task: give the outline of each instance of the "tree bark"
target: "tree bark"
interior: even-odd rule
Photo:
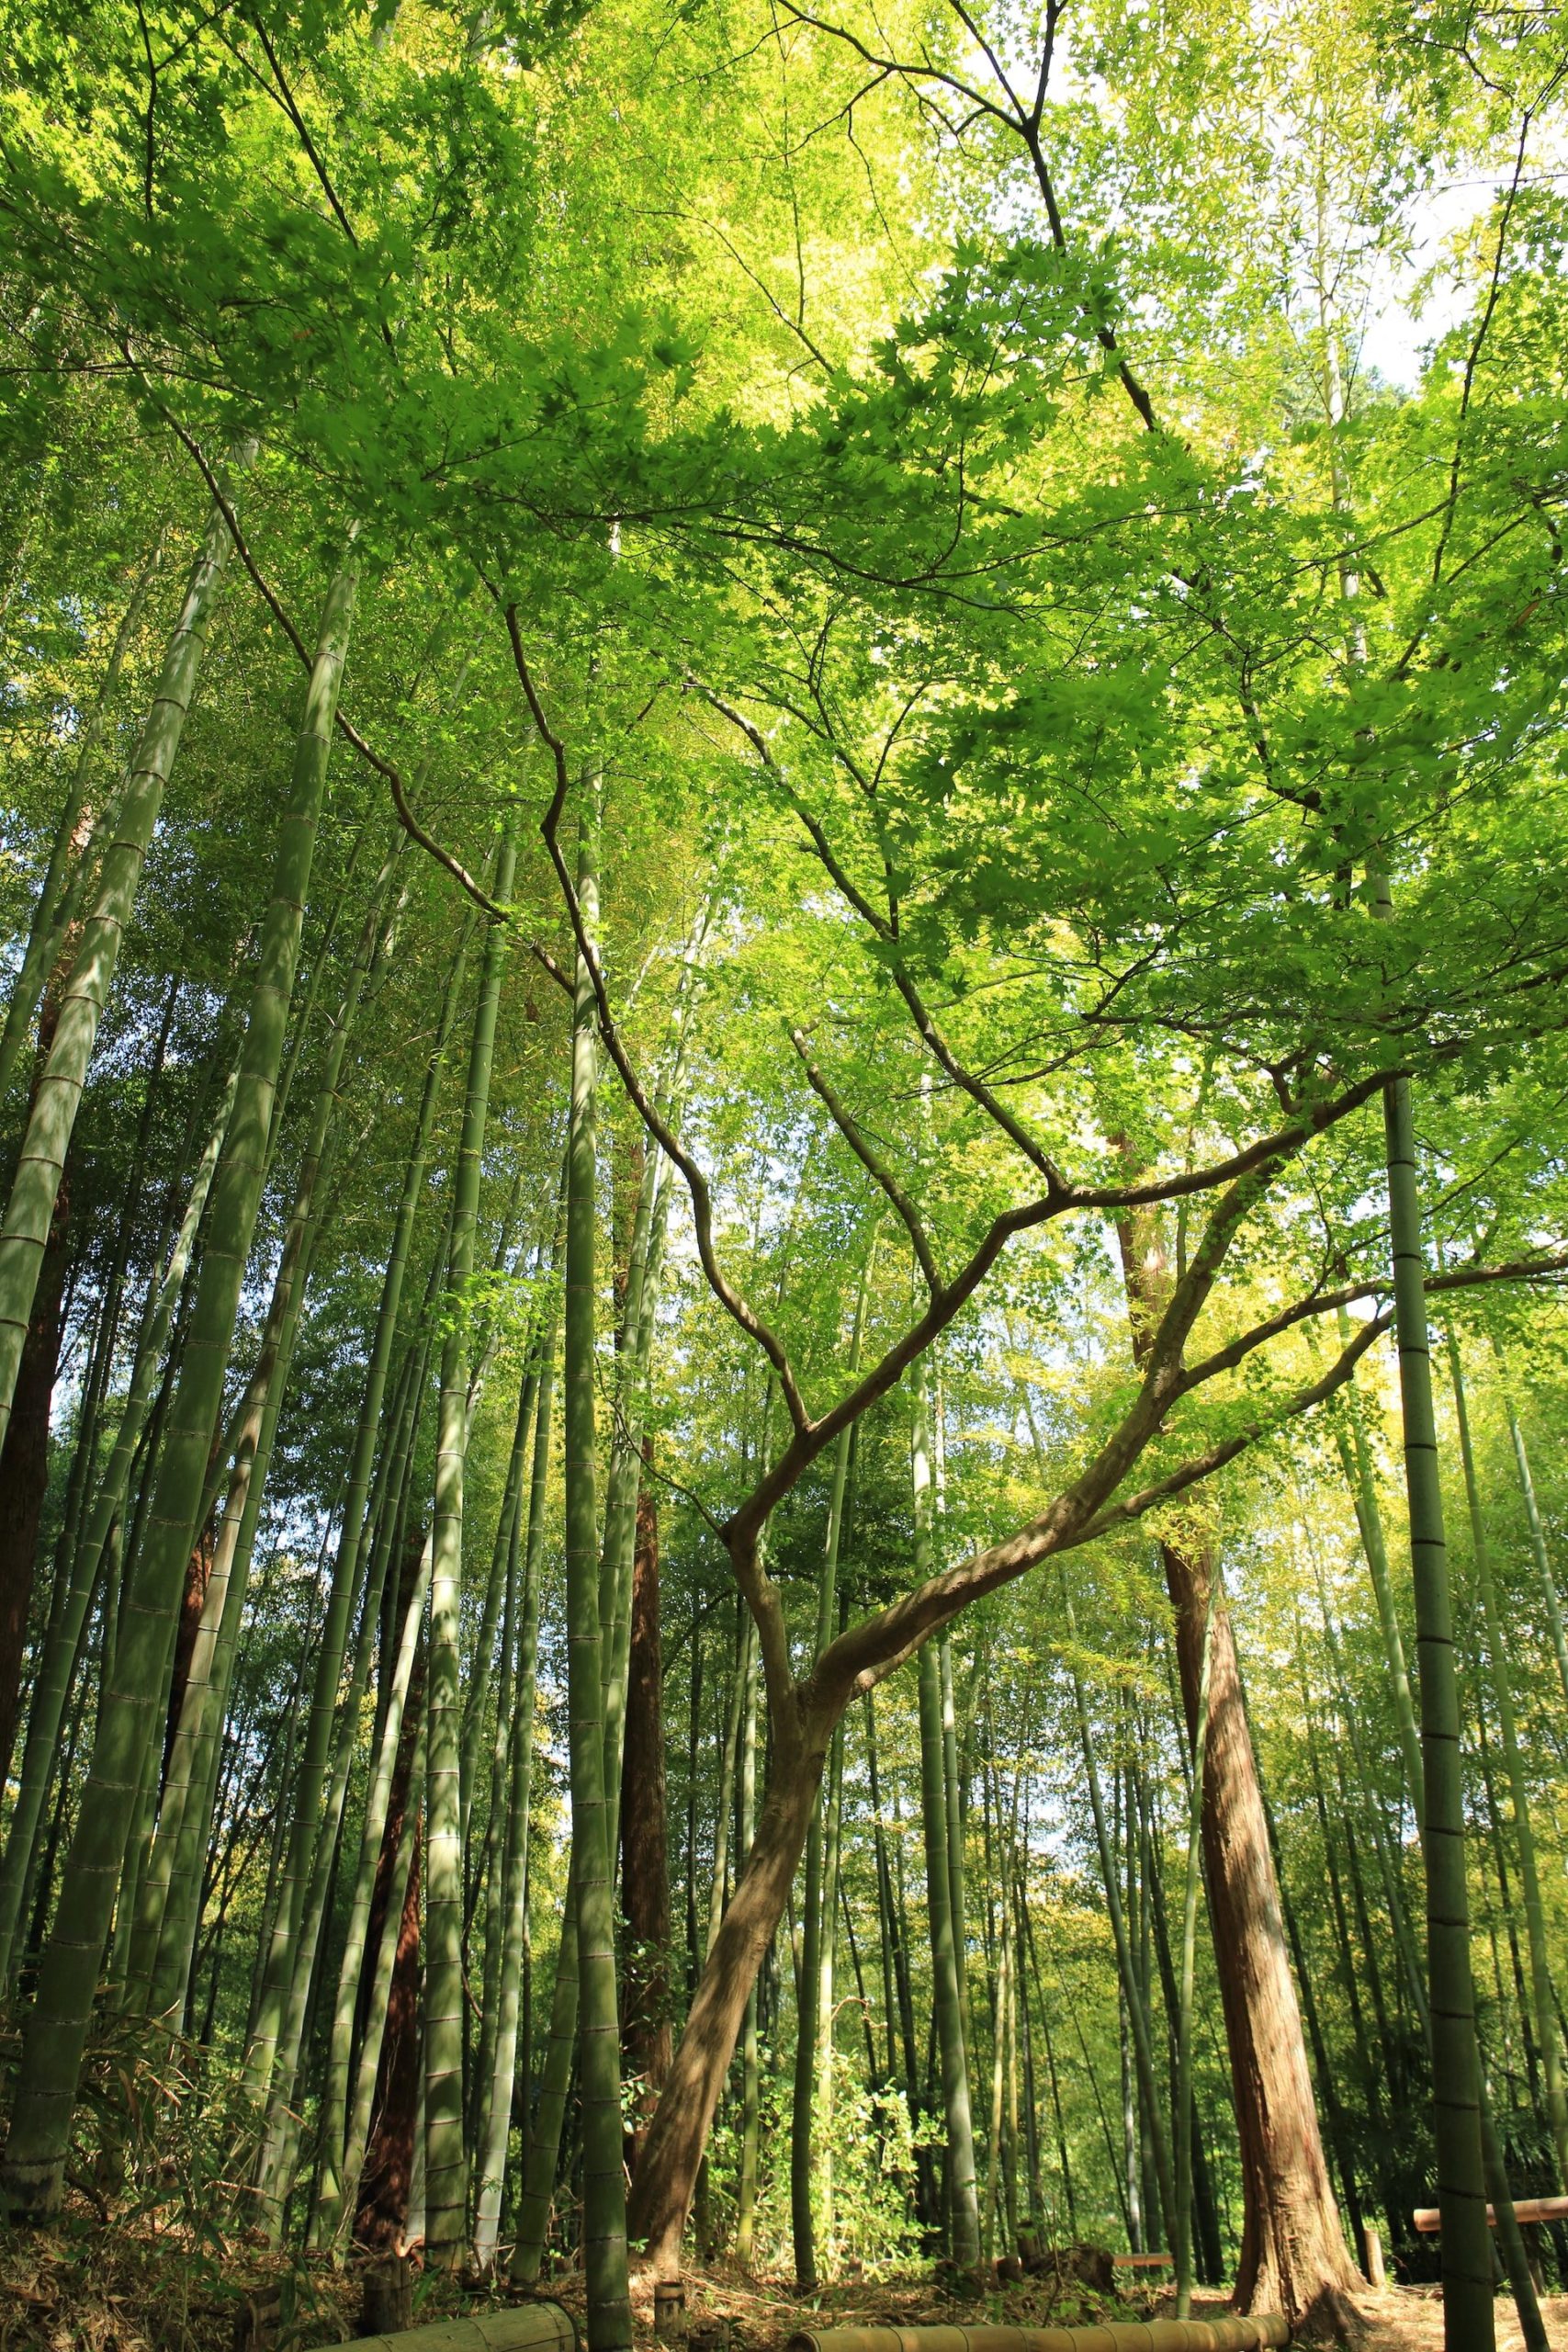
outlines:
[[[678,2272],[680,2245],[711,2121],[758,1969],[784,1912],[810,1820],[828,1745],[825,1732],[807,1747],[775,1741],[770,1779],[750,1854],[715,1937],[655,2117],[648,2132],[628,2205],[627,2232],[646,2245],[645,2261],[657,2277]]]
[[[1208,1717],[1203,1754],[1202,1838],[1210,1915],[1224,2011],[1243,2175],[1244,2219],[1235,2299],[1240,2309],[1281,2309],[1296,2324],[1347,2328],[1353,2318],[1347,2299],[1356,2285],[1325,2158],[1229,1615],[1223,1592],[1213,1592],[1213,1563],[1205,1550],[1161,1544],[1160,1557],[1174,1614],[1179,1673],[1190,1739],[1196,1740],[1208,1626]],[[1145,1359],[1169,1287],[1169,1274],[1156,1220],[1147,1215],[1126,1219],[1118,1228],[1135,1363]]]
[[[1243,2309],[1283,2309],[1299,2327],[1325,2315],[1343,2321],[1342,2301],[1356,2285],[1325,2159],[1229,1616],[1222,1595],[1215,1594],[1210,1630],[1209,1712],[1203,1766],[1202,1839],[1212,1928],[1232,2074],[1244,2187],[1244,2224],[1235,2299]],[[1162,1544],[1159,1550],[1175,1615],[1179,1669],[1190,1736],[1196,1736],[1213,1563],[1205,1554]]]
[[[412,2177],[421,2071],[420,1902],[422,1839],[416,1826],[385,2021],[378,2078],[376,2120],[367,2152],[355,2224],[355,2243],[373,2250],[401,2252]]]

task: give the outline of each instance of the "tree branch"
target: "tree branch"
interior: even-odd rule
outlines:
[[[934,1297],[942,1288],[940,1272],[916,1208],[891,1170],[878,1159],[808,1052],[805,1036],[797,1026],[789,1033],[808,1080],[856,1156],[891,1204],[904,1224],[931,1295]]]
[[[795,1432],[808,1429],[809,1419],[784,1345],[728,1280],[718,1262],[714,1244],[711,1191],[705,1173],[648,1094],[637,1075],[615,1022],[599,960],[583,922],[577,892],[558,840],[558,825],[570,783],[564,743],[549,723],[526,660],[514,603],[502,607],[517,674],[536,730],[551,758],[556,785],[540,830],[555,870],[577,947],[593,990],[600,1035],[639,1118],[682,1176],[691,1201],[699,1255],[709,1286],[736,1323],[763,1350],[776,1374]]]

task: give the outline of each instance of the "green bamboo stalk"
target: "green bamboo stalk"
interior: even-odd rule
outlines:
[[[793,2244],[797,2284],[802,2294],[815,2291],[818,2278],[813,2209],[813,2110],[820,2064],[823,1972],[827,1966],[830,2012],[831,1960],[822,1957],[831,1948],[833,1910],[824,1910],[823,1796],[818,1791],[807,1843],[799,2011],[792,2103],[791,2205]],[[832,1636],[837,1611],[837,1576],[852,1428],[841,1431],[834,1451],[825,1541],[818,1581],[815,1655],[820,1657]],[[865,1303],[874,1244],[862,1272],[852,1333],[850,1377],[858,1373]],[[841,1737],[837,1753],[841,1776]]]
[[[1542,1599],[1547,1613],[1564,1702],[1568,1706],[1568,1639],[1562,1605],[1548,1550],[1522,1430],[1513,1399],[1506,1399],[1506,1412],[1521,1493],[1524,1503],[1531,1551]]]
[[[430,2260],[449,2269],[459,2261],[467,2233],[468,2156],[463,2126],[463,1907],[461,1771],[460,1620],[465,1462],[468,1424],[468,1290],[473,1273],[480,1177],[507,928],[497,922],[485,939],[455,1180],[447,1283],[447,1328],[443,1344],[436,1457],[428,1707],[424,2008],[425,2150],[425,2238]],[[509,825],[498,854],[492,894],[502,903],[510,897],[515,865],[515,835]]]
[[[596,1007],[591,972],[581,954],[575,978],[566,1247],[563,1408],[566,1478],[566,1535],[572,1878],[576,1896],[583,2159],[583,2250],[590,2352],[630,2352],[632,2331],[627,2271],[617,2004],[604,1742],[604,1701],[594,1482],[595,1192]],[[577,892],[590,941],[599,917],[594,813],[581,824]]]
[[[367,2030],[350,2097],[349,2079],[355,2010],[367,1944],[375,1879],[408,1697],[418,1652],[434,1559],[434,1534],[426,1537],[399,1634],[395,1664],[367,1791],[360,1851],[338,1987],[320,2131],[321,2162],[314,2238],[321,2248],[341,2247],[347,2234],[369,2134],[370,2113],[396,1940],[398,1914],[387,1906],[381,1947],[377,1955]],[[404,1819],[411,1822],[418,1808],[410,1799]],[[422,1736],[418,1753],[423,1760],[426,1747]]]
[[[1148,2015],[1142,1990],[1141,1974],[1130,1938],[1094,1748],[1083,1681],[1075,1658],[1070,1668],[1077,1724],[1113,1939],[1125,1999],[1133,2058],[1148,2135],[1168,2244],[1175,2237],[1175,2197],[1154,2062]],[[1076,1618],[1065,1577],[1062,1584],[1064,1613],[1069,1642],[1077,1643]]]
[[[132,2007],[141,1991],[155,2016],[173,2017],[183,2007],[199,1922],[202,1870],[215,1793],[220,1738],[261,1507],[315,1250],[321,1238],[331,1147],[346,1053],[365,990],[385,937],[385,895],[394,864],[389,855],[377,877],[344,998],[330,1036],[256,1363],[242,1401],[229,1487],[175,1738],[166,1770],[157,1833],[141,1892],[130,1976]]]
[[[83,1541],[77,1547],[66,1604],[44,1654],[29,1714],[21,1778],[0,1877],[0,1984],[10,1978],[17,1924],[25,1911],[37,1834],[67,1698],[93,1593],[100,1586],[113,1534],[121,1515],[134,1462],[152,1409],[156,1379],[221,1149],[238,1084],[238,1069],[230,1074],[208,1141],[196,1168],[186,1205],[165,1271],[150,1282],[116,1441],[98,1487]],[[112,1588],[105,1590],[105,1610],[112,1616]]]
[[[502,1589],[499,1676],[496,1685],[493,1727],[490,1742],[489,1802],[482,1850],[466,1902],[470,1927],[482,1892],[484,1918],[478,2042],[466,2067],[465,2132],[469,2144],[477,2147],[481,2127],[480,2109],[493,2077],[505,1923],[505,1851],[510,1809],[511,1714],[522,1601],[523,1526],[522,1483],[526,1472],[537,1388],[536,1359],[530,1346],[523,1379],[502,1502],[492,1553],[499,1550]],[[471,1680],[465,1702],[465,1746],[472,1695]],[[467,1826],[462,1840],[466,1857],[472,1850]]]
[[[213,1187],[210,1225],[144,1547],[132,1577],[94,1750],[38,2000],[26,2030],[17,2100],[0,2179],[15,2218],[45,2220],[59,2205],[71,2120],[99,1966],[142,1769],[164,1692],[163,1674],[191,1545],[257,1211],[273,1097],[288,1018],[355,588],[353,567],[344,565],[328,589],[276,854],[225,1160]]]
[[[823,1826],[822,1908],[817,2003],[817,2096],[812,2120],[821,2122],[821,2150],[816,2165],[816,2189],[820,2207],[822,2236],[829,2266],[833,2260],[835,2224],[832,2131],[835,2087],[835,1987],[838,1916],[840,1897],[845,1731],[841,1716],[829,1745],[826,1816]]]
[[[78,1107],[145,857],[197,681],[209,620],[231,545],[222,513],[214,513],[194,563],[156,691],[135,752],[69,977],[62,990],[55,1035],[38,1081],[0,1237],[0,1446],[4,1442],[36,1288]],[[249,461],[246,451],[236,454],[236,466]]]
[[[27,947],[8,1003],[0,1045],[0,1101],[3,1104],[50,973],[69,933],[91,871],[91,842],[82,844],[74,871],[67,877],[67,865],[82,822],[92,768],[126,659],[163,553],[161,537],[139,575],[115,636],[102,684],[82,731],[77,754],[33,914]]]
[[[1457,1335],[1450,1322],[1447,1334],[1447,1350],[1469,1514],[1474,1566],[1485,1625],[1489,1668],[1504,1749],[1523,1898],[1534,2021],[1544,2073],[1548,2117],[1557,2154],[1559,2181],[1568,2180],[1568,2098],[1549,1958],[1539,1864],[1502,1620],[1480,1493]]]
[[[949,1812],[941,1660],[938,1642],[928,1638],[919,1653],[919,1716],[926,1879],[932,1946],[932,1983],[947,2143],[947,2194],[952,2260],[962,2272],[976,2272],[981,2258],[980,2227],[970,2092],[953,1908],[953,1879],[949,1853]],[[917,1587],[931,1575],[933,1550],[931,1446],[928,1377],[923,1357],[911,1369],[911,1469],[915,1540],[914,1575]]]
[[[513,2100],[526,1918],[528,1836],[536,1702],[540,1589],[547,1510],[556,1346],[555,1318],[552,1314],[540,1345],[525,1553],[523,1566],[520,1622],[512,1706],[509,1804],[502,1871],[503,1936],[494,2052],[480,2129],[478,2207],[474,2237],[475,2267],[483,2276],[494,2266]]]
[[[1408,1796],[1418,1829],[1423,1819],[1424,1797],[1420,1739],[1393,1585],[1373,1467],[1359,1393],[1352,1381],[1348,1390],[1351,1436],[1348,1442],[1343,1430],[1337,1431],[1337,1449],[1350,1491],[1364,1551],[1372,1581]],[[1338,1312],[1341,1345],[1349,1343],[1349,1319],[1343,1306]]]
[[[1495,2338],[1481,2117],[1481,2078],[1471,1965],[1459,1698],[1425,1295],[1426,1271],[1410,1086],[1404,1079],[1389,1080],[1384,1098],[1386,1156],[1409,1526],[1415,1589],[1422,1741],[1428,1964],[1444,2313],[1450,2344],[1490,2352]]]
[[[314,1679],[279,1900],[267,1948],[261,1998],[247,2042],[244,2090],[258,2111],[265,2106],[300,1950],[300,1928],[311,1884],[323,1817],[321,1802],[349,1622],[369,1532],[366,1505],[387,1374],[396,1330],[412,1233],[422,1193],[436,1093],[456,1010],[456,989],[467,955],[468,926],[461,933],[432,1052],[427,1061],[423,1091],[382,1289],[376,1333],[345,1495],[343,1532]]]
[[[531,1350],[522,1385],[479,1623],[464,1697],[460,1760],[461,1843],[466,1852],[483,1731],[484,1708],[492,1674],[497,1625],[500,1621],[502,1681],[497,1691],[498,1752],[504,1754],[505,1741],[502,1729],[512,1651],[509,1634],[515,1635],[515,1566],[518,1560],[523,1476],[526,1465],[537,1384],[536,1363]]]
[[[635,1553],[637,1482],[641,1471],[640,1438],[668,1197],[667,1171],[645,1164],[628,1267],[616,1418],[596,1584],[600,1623],[605,1832],[612,1871],[616,1850],[625,1687],[629,1650],[629,1596]],[[515,2284],[536,2282],[548,2229],[571,2064],[577,2041],[581,1984],[577,1950],[578,1897],[574,1861],[564,1907],[549,2030],[533,2132],[529,2135],[511,2275]],[[710,1919],[710,1940],[717,1933],[717,1904]],[[570,1137],[567,1184],[571,1182]]]

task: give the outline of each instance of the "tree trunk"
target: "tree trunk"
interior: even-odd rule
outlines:
[[[69,1264],[70,1182],[62,1178],[56,1198],[18,1367],[12,1413],[0,1454],[0,1788],[8,1777],[19,1709],[23,1664],[33,1591],[39,1528],[49,1479],[50,1419],[63,1327],[63,1304]]]
[[[1481,2075],[1471,1959],[1460,1708],[1445,1526],[1440,1486],[1425,1290],[1426,1272],[1411,1093],[1407,1080],[1390,1080],[1384,1097],[1389,1204],[1409,1526],[1415,1590],[1424,1797],[1423,1849],[1427,1885],[1427,1959],[1445,2324],[1451,2341],[1472,2352],[1491,2352],[1495,2336],[1486,2185],[1481,2120]]]
[[[1547,2111],[1557,2157],[1559,2188],[1568,2177],[1568,2109],[1534,1830],[1506,1650],[1506,1638],[1491,1564],[1490,1545],[1482,1507],[1457,1337],[1450,1323],[1447,1343],[1472,1542],[1472,1555],[1485,1629],[1488,1661],[1507,1773],[1522,1891],[1535,2026],[1545,2079]]]
[[[151,1736],[163,1699],[170,1634],[194,1534],[262,1188],[268,1134],[326,778],[329,749],[353,604],[354,573],[344,566],[328,590],[264,919],[227,1158],[213,1190],[211,1219],[145,1542],[127,1598],[112,1676],[106,1679],[87,1790],[84,1793],[47,1965],[25,2039],[15,2109],[0,2177],[15,2219],[47,2219],[59,2206],[71,2121],[100,1963]]]
[[[487,935],[472,1036],[455,1183],[448,1267],[448,1330],[443,1345],[436,1463],[430,1645],[425,2001],[426,2241],[430,2258],[444,2268],[457,2266],[466,2240],[468,2174],[463,2098],[463,1928],[460,1663],[459,1649],[465,1459],[468,1441],[469,1360],[466,1295],[473,1272],[480,1176],[507,929],[496,923]],[[493,889],[502,902],[510,896],[515,863],[515,839],[509,830],[498,853]]]
[[[627,2225],[633,2239],[646,2242],[645,2261],[658,2278],[677,2275],[681,2243],[714,2110],[732,2057],[748,1999],[762,1958],[782,1919],[808,1826],[828,1744],[825,1734],[809,1748],[774,1741],[771,1775],[750,1854],[718,1927],[655,2116],[649,2130],[628,2206]]]
[[[1244,2219],[1235,2301],[1242,2309],[1281,2309],[1298,2327],[1312,2321],[1343,2329],[1352,2317],[1346,2299],[1356,2284],[1325,2158],[1229,1616],[1222,1592],[1212,1594],[1213,1563],[1202,1551],[1161,1544],[1160,1555],[1175,1619],[1179,1672],[1190,1740],[1195,1741],[1208,1624],[1209,1681],[1202,1796],[1202,1838],[1211,1924],[1224,2015],[1243,2175]],[[1140,1215],[1118,1227],[1135,1362],[1145,1356],[1170,1280],[1156,1221]]]
[[[1244,2187],[1244,2221],[1235,2301],[1242,2309],[1284,2310],[1299,2328],[1324,2317],[1339,2325],[1355,2280],[1325,2159],[1228,1611],[1222,1592],[1212,1597],[1213,1564],[1207,1555],[1162,1544],[1161,1556],[1175,1616],[1179,1670],[1190,1738],[1196,1736],[1204,1669],[1204,1626],[1209,1623],[1208,1720],[1203,1758],[1202,1839],[1211,1921],[1232,2073]]]
[[[638,1495],[621,1807],[622,1901],[628,1942],[624,1990],[623,2048],[626,2077],[639,2086],[626,2150],[634,2178],[643,2137],[669,2069],[672,2047],[670,2011],[671,1979],[667,1792],[662,1717],[662,1671],[657,1496],[646,1478]],[[644,1460],[651,1462],[651,1438],[644,1438]]]
[[[231,1075],[209,1137],[194,1173],[191,1191],[166,1270],[150,1280],[118,1430],[75,1556],[63,1611],[45,1648],[29,1710],[21,1781],[0,1873],[0,1984],[8,1979],[38,1833],[67,1700],[91,1605],[125,1504],[134,1457],[152,1412],[157,1373],[217,1163],[234,1095],[235,1078]],[[113,1616],[113,1577],[107,1584],[102,1606]]]
[[[356,2243],[374,2251],[402,2252],[413,2170],[421,2071],[420,1921],[421,1835],[416,1825],[383,2031],[376,2098],[376,2121],[366,2154],[354,2233]]]
[[[583,2154],[583,2247],[590,2352],[624,2352],[632,2343],[620,2096],[619,2037],[605,1748],[604,1628],[595,1509],[595,1183],[596,1006],[588,966],[580,954],[575,986],[567,1221],[563,1398],[572,1883],[575,1897]],[[582,825],[578,888],[591,937],[598,918],[592,817]]]
[[[0,1238],[0,1443],[4,1441],[33,1300],[74,1122],[146,854],[198,677],[207,630],[231,542],[222,514],[214,512],[193,567],[156,691],[132,759],[112,843],[107,848],[61,1003],[59,1022],[38,1082]]]
[[[932,1953],[932,1995],[940,2054],[946,2137],[946,2197],[952,2260],[964,2272],[977,2270],[981,2253],[969,2075],[964,2037],[962,1981],[956,1947],[960,1921],[954,1911],[963,1883],[948,1850],[953,1816],[949,1803],[951,1781],[946,1753],[941,1645],[935,1634],[924,1643],[919,1656],[919,1730],[922,1779],[922,1820]],[[911,1453],[916,1580],[922,1581],[932,1573],[932,1507],[929,1396],[922,1361],[913,1367]]]
[[[536,1404],[509,1738],[509,1788],[499,1899],[502,1915],[499,2000],[491,2076],[486,2086],[479,2142],[479,2194],[474,2243],[475,2267],[485,2275],[494,2263],[514,2100],[520,2020],[525,2023],[528,1853],[540,1600],[553,1400],[556,1329],[553,1317],[541,1339],[536,1391]]]

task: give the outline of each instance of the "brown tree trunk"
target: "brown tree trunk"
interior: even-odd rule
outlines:
[[[1210,1914],[1229,2052],[1244,2189],[1244,2219],[1235,2301],[1243,2310],[1284,2310],[1301,2331],[1325,2324],[1337,2331],[1349,2316],[1345,2299],[1359,2283],[1345,2244],[1324,2152],[1228,1611],[1222,1596],[1216,1600],[1210,1629],[1210,1693],[1201,1826]],[[1195,1728],[1212,1560],[1160,1545],[1175,1619],[1181,1690],[1190,1733]]]
[[[671,1976],[667,1796],[661,1699],[662,1680],[657,1497],[646,1479],[638,1493],[630,1621],[630,1637],[621,1804],[623,1908],[628,1935],[623,1978],[623,2072],[637,2092],[626,2152],[632,2175],[672,2058],[670,2005]],[[646,1438],[643,1449],[645,1464],[651,1462],[652,1440]]]
[[[795,1744],[787,1756],[775,1739],[771,1777],[750,1855],[706,1961],[653,2119],[649,2126],[627,2205],[628,2236],[647,2243],[640,2259],[659,2278],[677,2275],[682,2238],[716,2104],[733,2055],[745,2006],[765,1953],[780,1923],[804,1846],[829,1736],[818,1725],[810,1748]]]
[[[186,1691],[191,1666],[217,1550],[220,1508],[215,1502],[197,1538],[188,1560],[175,1645],[168,1707],[165,1720],[162,1775],[166,1777]]]
[[[366,1962],[359,1989],[357,2029],[362,2035],[367,2025],[367,2007],[374,1973],[374,1956],[379,1951],[402,1838],[413,1766],[424,1713],[425,1649],[422,1643],[412,1663],[398,1746],[394,1759],[366,1932]],[[398,1623],[406,1616],[423,1548],[423,1529],[411,1531],[398,1583]]]
[[[0,1786],[8,1774],[19,1712],[22,1668],[34,1585],[40,1521],[48,1487],[50,1419],[63,1326],[63,1304],[68,1271],[69,1171],[60,1188],[20,1362],[11,1418],[0,1460]]]
[[[1201,1826],[1209,1909],[1224,2016],[1243,2177],[1244,2223],[1235,2299],[1239,2309],[1283,2310],[1300,2333],[1343,2335],[1355,2320],[1348,2297],[1359,2282],[1342,2232],[1324,2152],[1228,1611],[1222,1591],[1207,1617],[1213,1561],[1207,1549],[1160,1544],[1161,1557],[1174,1613],[1180,1685],[1190,1736],[1195,1733],[1206,1622],[1210,1627],[1210,1684]],[[1135,1361],[1145,1357],[1171,1284],[1156,1216],[1145,1212],[1118,1227]]]
[[[367,2145],[354,2229],[357,2245],[386,2255],[404,2252],[422,2066],[420,1919],[423,1837],[416,1825],[378,2074],[374,2122]]]

